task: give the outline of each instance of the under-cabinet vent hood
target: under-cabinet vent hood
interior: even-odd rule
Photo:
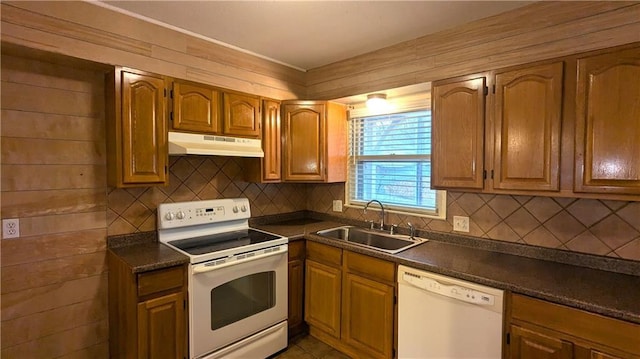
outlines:
[[[169,144],[168,151],[170,155],[211,155],[226,156],[249,157],[264,157],[261,140],[234,137],[198,134],[175,132],[168,132],[168,139]]]

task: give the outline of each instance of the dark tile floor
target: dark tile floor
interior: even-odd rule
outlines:
[[[349,359],[350,357],[338,351],[309,335],[295,337],[290,340],[287,350],[271,358],[274,359]]]

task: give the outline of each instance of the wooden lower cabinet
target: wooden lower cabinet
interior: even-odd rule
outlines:
[[[390,262],[309,241],[307,245],[307,256],[305,268],[305,319],[310,327],[310,334],[354,358],[391,358],[395,357],[394,326],[396,314],[395,299],[395,265]]]
[[[175,338],[185,338],[185,323],[184,297],[183,293],[176,293],[144,301],[138,304],[138,358],[180,358],[185,354],[184,341]]]
[[[634,359],[640,359],[640,325],[599,315],[581,310],[520,295],[513,294],[511,300],[511,311],[508,325],[507,342],[505,357],[513,359],[609,359],[613,358]]]
[[[299,334],[305,331],[304,312],[304,278],[305,274],[304,261],[304,253],[305,243],[303,239],[299,241],[290,242],[288,252],[288,334],[289,338]]]
[[[394,287],[390,285],[371,280],[351,273],[344,273],[344,279],[342,301],[342,340],[347,344],[355,348],[369,357],[382,358],[392,358],[393,344],[394,302]]]
[[[110,358],[135,358],[142,359],[187,358],[187,333],[186,300],[187,292],[186,265],[181,265],[139,273],[134,272],[127,262],[109,250],[108,254],[109,276],[109,330]]]
[[[322,264],[311,260],[307,260],[305,268],[306,293],[305,300],[305,319],[308,324],[321,330],[332,337],[340,338],[341,288],[341,269]]]

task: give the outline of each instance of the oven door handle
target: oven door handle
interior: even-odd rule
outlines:
[[[206,263],[195,265],[192,270],[193,274],[198,274],[216,270],[251,261],[272,256],[274,255],[287,254],[287,245],[285,245],[280,247],[280,250],[267,253],[264,253],[241,259],[228,262],[218,265],[207,265]],[[282,250],[283,246],[285,250]]]

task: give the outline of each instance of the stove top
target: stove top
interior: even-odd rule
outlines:
[[[275,240],[281,237],[265,232],[259,231],[252,229],[242,230],[222,233],[202,236],[194,238],[170,241],[167,243],[189,254],[196,255],[204,254],[214,252],[219,252],[224,250],[252,245]]]

